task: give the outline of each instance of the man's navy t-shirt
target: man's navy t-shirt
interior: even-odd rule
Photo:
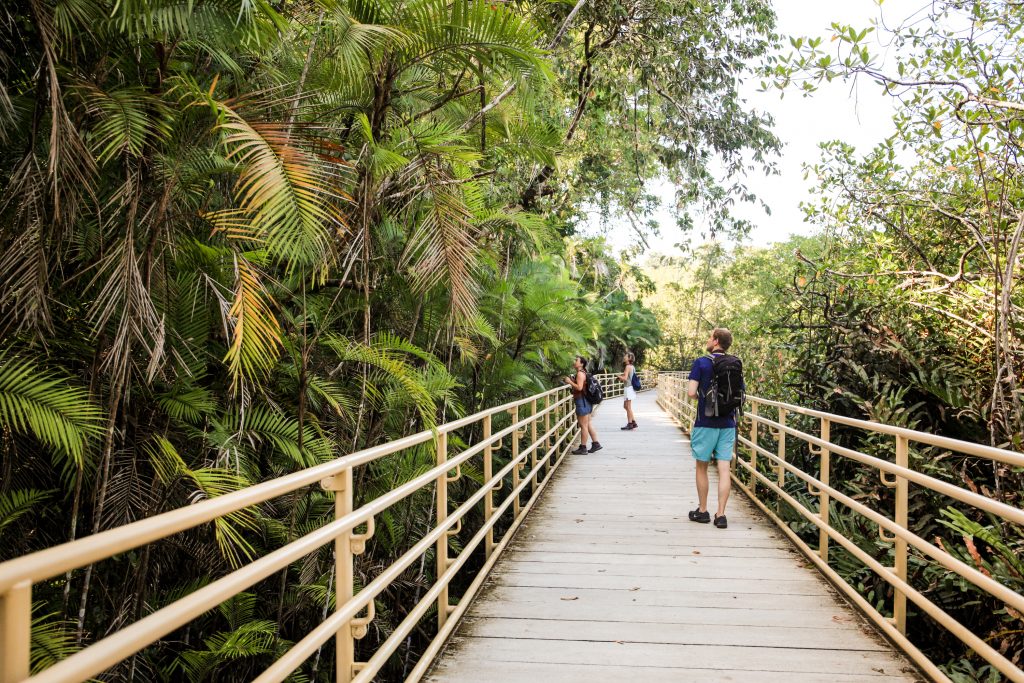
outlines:
[[[705,394],[713,378],[713,363],[710,357],[703,356],[696,359],[693,363],[688,379],[698,381],[698,399],[697,416],[694,427],[720,428],[735,428],[736,424],[734,414],[724,417],[709,417],[705,415]],[[724,355],[715,353],[715,356]]]

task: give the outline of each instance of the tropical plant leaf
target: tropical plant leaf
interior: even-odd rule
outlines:
[[[9,351],[0,351],[0,425],[17,433],[30,434],[80,469],[84,464],[84,457],[88,444],[102,434],[102,411],[91,403],[88,392],[73,385],[70,378],[43,369],[31,361],[11,355]]]

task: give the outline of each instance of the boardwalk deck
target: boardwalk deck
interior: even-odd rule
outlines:
[[[542,681],[546,683],[595,682],[627,679],[654,683],[664,681],[786,681],[920,681],[912,666],[866,624],[743,496],[734,492],[728,511],[730,526],[726,531],[689,522],[685,512],[696,505],[689,442],[647,392],[637,398],[638,431],[620,432],[624,414],[615,398],[597,412],[596,423],[604,450],[595,455],[570,456],[528,519],[427,678],[434,682]]]

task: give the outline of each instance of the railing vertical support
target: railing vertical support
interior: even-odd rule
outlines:
[[[758,442],[758,422],[757,420],[759,407],[757,403],[753,403],[750,412],[751,416],[750,421],[750,439],[751,443],[750,462],[751,471],[750,480],[750,492],[757,498],[757,488],[758,480],[754,473],[757,473],[757,458],[758,454],[757,450]]]
[[[31,599],[32,585],[29,580],[14,585],[7,593],[0,595],[0,683],[15,683],[28,679],[30,672],[31,610]]]
[[[512,490],[515,492],[520,484],[520,465],[517,461],[519,456],[520,448],[520,438],[521,432],[518,426],[513,428],[511,437],[512,441],[511,450],[511,455],[512,461],[516,463],[512,469]],[[520,493],[514,492],[513,511],[514,518],[518,518],[521,510],[521,506]],[[512,422],[515,426],[519,421],[519,408],[517,404],[512,410]]]
[[[488,413],[483,419],[483,438],[486,444],[483,453],[483,478],[488,487],[484,500],[484,521],[490,521],[493,515],[494,508],[493,489],[489,484],[493,476],[493,449],[491,441],[492,429],[492,416]],[[490,558],[495,545],[494,540],[493,526],[487,530],[485,542],[485,557]]]
[[[908,503],[909,483],[906,478],[896,475],[896,498],[895,523],[902,529],[907,529],[908,523]],[[894,568],[896,576],[903,581],[907,581],[908,565],[908,552],[907,541],[897,534],[894,544]],[[893,616],[896,628],[902,633],[906,634],[907,595],[894,587],[894,605]],[[903,436],[896,436],[896,464],[905,468],[909,468],[909,446],[907,438]]]
[[[537,401],[535,397],[531,403],[531,468],[530,475],[532,479],[531,484],[531,493],[535,493],[538,486],[537,456],[539,445],[537,442]]]
[[[551,427],[551,419],[550,404],[551,400],[550,395],[545,395],[545,434],[547,435],[545,441],[545,448],[548,449],[551,447],[551,437],[550,433]],[[550,460],[549,465],[550,467]]]
[[[352,548],[352,534],[350,530],[335,538],[335,575],[336,579],[335,596],[336,610],[340,610],[355,594],[354,587],[354,554]],[[355,641],[353,635],[352,622],[348,621],[339,628],[335,635],[336,649],[336,674],[335,678],[337,683],[348,683],[355,677]],[[347,468],[341,472],[321,481],[321,487],[325,490],[333,492],[335,504],[335,519],[339,519],[352,512],[354,508],[353,473],[352,468]]]
[[[780,426],[777,436],[778,447],[777,454],[780,461],[786,462],[786,433],[783,428],[786,424],[787,411],[783,408],[779,408],[778,413],[778,422]],[[780,489],[785,489],[785,468],[781,463],[777,465],[777,482]],[[777,502],[777,510],[780,514],[784,506],[783,498],[778,497]]]
[[[830,486],[830,450],[826,447],[821,447],[820,454],[819,480],[826,486]],[[830,522],[830,496],[823,488],[819,494],[819,516],[823,524],[827,526]],[[829,536],[823,525],[819,530],[819,554],[822,560],[827,564],[829,556]],[[822,417],[820,425],[820,437],[822,441],[830,442],[830,420]]]
[[[446,519],[448,514],[447,471],[441,471],[436,482],[436,522],[439,527]],[[448,554],[448,534],[441,534],[438,538],[435,545],[435,572],[436,580],[440,581],[440,578],[448,568],[449,561]],[[449,592],[446,584],[441,590],[437,598],[437,617],[438,629],[443,628],[448,616]],[[437,437],[436,454],[437,465],[443,465],[447,460],[447,433],[439,433]]]

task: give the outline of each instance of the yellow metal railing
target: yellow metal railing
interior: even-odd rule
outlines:
[[[370,681],[431,609],[436,608],[437,633],[407,680],[415,681],[421,678],[572,443],[577,429],[569,387],[560,387],[373,448],[367,449],[299,472],[0,564],[0,682],[67,683],[91,679],[260,581],[331,542],[335,543],[336,611],[304,637],[255,680],[261,683],[285,680],[332,637],[336,640],[337,681]],[[335,495],[335,520],[111,634],[30,678],[31,605],[33,585],[317,483]],[[416,544],[355,592],[355,560],[374,533],[374,516],[418,492],[434,491],[436,524]],[[366,662],[355,662],[355,641],[363,637],[374,616],[374,599],[430,549],[434,550],[437,580]],[[437,461],[433,468],[354,510],[353,470],[413,447],[433,443]],[[449,510],[448,485],[461,477],[462,467],[475,458],[482,458],[483,482],[455,510]],[[486,559],[457,604],[450,604],[448,588],[480,545]],[[482,501],[484,512],[481,527],[454,558],[449,551],[449,538],[461,530],[464,517]],[[479,436],[459,453],[449,453],[449,437],[458,429]],[[511,511],[511,522],[498,540],[494,527],[506,511]],[[507,463],[495,472],[495,450],[509,448]],[[510,415],[510,425],[495,431],[493,419]],[[504,491],[504,497],[495,501],[495,494]]]
[[[747,413],[739,424],[737,444],[741,457],[734,458],[733,480],[774,521],[817,567],[929,676],[938,681],[950,681],[945,674],[907,638],[907,600],[996,668],[1009,681],[1024,683],[1024,672],[1005,656],[908,583],[907,568],[912,548],[915,561],[935,564],[963,578],[1018,613],[1024,613],[1024,596],[912,532],[908,501],[910,485],[919,486],[986,513],[1006,523],[1024,525],[1024,510],[935,478],[913,468],[909,461],[911,443],[932,446],[952,453],[1019,468],[1024,466],[1024,454],[883,424],[839,416],[794,405],[748,396]],[[882,482],[896,493],[892,517],[843,493],[830,482],[830,461],[833,456],[845,458],[877,470]],[[882,614],[828,564],[830,543],[834,542],[893,587],[892,617]],[[884,566],[829,523],[833,504],[841,504],[877,526],[880,539],[894,547],[894,567]],[[695,417],[694,405],[686,396],[687,375],[680,373],[662,373],[658,385],[660,405],[689,429]],[[832,443],[830,435],[833,424],[861,430],[892,440],[893,461],[858,452]],[[819,529],[817,549],[806,543],[758,494],[759,485]],[[800,469],[787,460],[787,436],[804,443],[819,462],[817,477]],[[809,509],[787,491],[787,483],[795,480],[805,483],[810,494],[818,498],[818,509]],[[818,422],[818,435],[809,434],[786,423],[788,416],[802,415]],[[777,444],[774,452],[761,446],[758,438],[762,426]],[[768,476],[757,466],[759,457],[770,462]],[[736,474],[746,472],[746,482]]]
[[[619,380],[620,373],[603,373],[594,375],[598,380],[601,385],[605,398],[614,398],[623,396],[625,387],[624,383]],[[645,391],[656,388],[659,376],[659,372],[655,370],[638,370],[637,373],[641,381],[641,391]]]

